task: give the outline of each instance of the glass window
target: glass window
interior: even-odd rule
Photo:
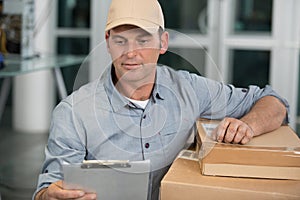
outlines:
[[[90,0],[65,0],[61,1],[62,0],[58,1],[58,27],[63,27],[82,28],[89,28],[90,26]]]
[[[269,83],[270,53],[269,51],[249,50],[231,50],[232,68],[232,84],[239,87],[246,87],[249,85],[257,85],[263,87]]]
[[[89,38],[58,38],[57,45],[57,53],[60,54],[67,54],[84,55],[88,55],[89,51]],[[68,95],[69,94],[86,82],[88,82],[88,70],[87,68],[83,69],[80,69],[81,65],[75,65],[77,66],[73,66],[62,68],[61,69],[65,82],[65,83]],[[80,72],[80,76],[77,76],[78,72]]]
[[[68,38],[63,37],[59,37],[57,41],[57,53],[60,54],[72,54],[79,55],[79,54],[83,55],[87,55],[89,52],[89,43],[90,39],[88,38],[83,37],[77,38],[72,38],[68,37]]]
[[[190,72],[195,73],[199,75],[204,75],[204,69],[205,63],[206,51],[202,49],[197,49],[177,48],[169,48],[168,52],[165,54],[160,56],[158,63],[163,64],[169,66],[174,69],[179,70],[186,70]]]
[[[236,0],[235,16],[234,25],[234,30],[236,33],[246,31],[250,31],[269,32],[271,31],[272,17],[272,7],[273,1],[271,0]]]
[[[186,32],[195,32],[205,34],[207,27],[207,0],[190,0],[186,1],[182,0],[159,0],[163,10],[165,19],[165,24],[166,28],[175,29],[179,31]]]

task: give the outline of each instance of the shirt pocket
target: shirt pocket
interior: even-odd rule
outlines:
[[[179,130],[178,125],[175,124],[177,123],[171,123],[171,124],[164,127],[159,133],[159,134],[161,138],[162,143],[164,146],[169,144],[175,139],[177,135]]]

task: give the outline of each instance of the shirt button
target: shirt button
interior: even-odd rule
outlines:
[[[145,148],[147,148],[147,150],[150,146],[150,144],[149,143],[145,143]]]
[[[144,120],[146,117],[146,115],[144,115],[143,118]]]
[[[248,90],[249,89],[244,88],[243,87],[242,92],[246,93]]]

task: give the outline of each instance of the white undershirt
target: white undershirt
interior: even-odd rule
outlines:
[[[127,97],[124,97],[127,99],[131,102],[139,106],[143,109],[145,109],[145,108],[147,105],[149,101],[149,99],[145,100],[137,100],[131,99]]]

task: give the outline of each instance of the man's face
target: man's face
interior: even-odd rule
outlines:
[[[159,55],[165,53],[167,48],[168,37],[167,33],[163,33],[161,37],[158,32],[151,34],[142,29],[135,26],[127,25],[123,25],[110,30],[109,35],[107,35],[107,44],[109,52],[111,55],[115,69],[117,80],[121,80],[120,79],[128,81],[137,81],[145,79],[153,79],[155,75],[155,71],[157,62]]]

